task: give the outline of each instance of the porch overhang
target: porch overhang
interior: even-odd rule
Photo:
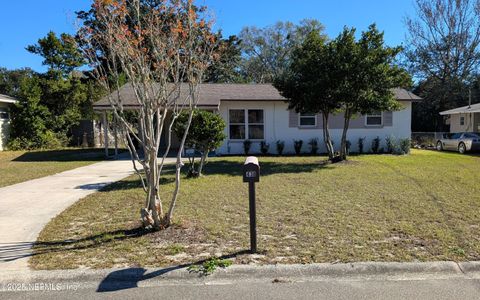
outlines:
[[[445,111],[440,112],[440,115],[444,116],[446,115],[465,114],[476,113],[480,113],[480,104],[473,104],[475,105],[471,105],[457,108]]]
[[[12,97],[6,95],[0,94],[0,103],[2,103],[13,104],[18,102],[18,100]]]

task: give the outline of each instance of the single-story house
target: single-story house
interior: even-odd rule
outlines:
[[[480,132],[480,103],[476,103],[478,104],[474,104],[453,109],[441,112],[440,111],[440,115],[447,116],[449,117],[448,121],[450,125],[450,133],[469,132]]]
[[[11,97],[4,95],[0,94],[0,150],[1,152],[4,148],[8,140],[9,132],[10,119],[9,108],[12,105],[17,102],[17,100]]]
[[[275,142],[280,140],[285,142],[285,153],[294,153],[294,140],[304,140],[303,152],[308,152],[308,141],[314,138],[318,139],[320,151],[325,152],[322,130],[322,119],[320,115],[310,114],[301,114],[289,109],[285,98],[281,96],[278,90],[270,84],[201,84],[199,87],[198,108],[212,111],[220,114],[227,124],[225,131],[227,137],[223,144],[216,150],[217,155],[243,154],[243,142],[248,139],[252,141],[251,153],[260,153],[260,142],[264,141],[270,144],[270,152],[275,153]],[[380,146],[385,148],[385,137],[390,136],[397,138],[411,138],[411,128],[412,102],[418,101],[422,99],[405,89],[394,89],[394,94],[397,100],[401,103],[403,108],[398,111],[392,111],[379,112],[369,115],[359,116],[351,121],[348,133],[348,138],[351,143],[352,151],[356,151],[359,138],[365,138],[365,151],[369,151],[372,140],[379,136],[382,141]],[[329,125],[335,146],[339,146],[343,127],[343,115],[339,113],[330,117]],[[131,85],[125,85],[120,89],[119,94],[125,108],[134,109],[138,107]],[[99,111],[111,109],[108,99],[104,98],[94,104],[94,110]],[[187,86],[181,88],[186,94]],[[174,141],[173,146],[178,145],[178,141]]]

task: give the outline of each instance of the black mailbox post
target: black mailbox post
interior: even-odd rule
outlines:
[[[260,168],[258,159],[252,156],[247,158],[244,164],[243,175],[243,182],[249,182],[249,204],[250,226],[250,233],[251,249],[251,253],[257,253],[256,225],[256,215],[255,182],[259,182],[260,174]]]

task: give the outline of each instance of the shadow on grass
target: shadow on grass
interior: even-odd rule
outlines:
[[[266,161],[262,163],[261,158],[259,162],[260,166],[260,172],[261,176],[267,176],[275,174],[291,174],[312,172],[318,170],[324,170],[333,168],[332,165],[324,161],[320,161],[317,163],[306,163],[302,162],[298,163],[283,163]],[[209,163],[205,166],[204,174],[208,175],[218,175],[239,176],[243,176],[243,163],[226,160],[216,160]]]
[[[79,250],[93,248],[116,241],[120,241],[128,239],[137,238],[150,233],[151,231],[139,227],[133,229],[112,231],[90,236],[84,238],[56,241],[25,242],[9,243],[0,244],[0,262],[7,262],[30,256],[55,252],[66,252],[74,250]],[[29,251],[33,248],[34,251]]]
[[[327,163],[319,161],[318,163],[288,163],[266,162],[261,162],[261,176],[267,176],[275,174],[291,174],[311,172],[318,170],[327,170],[333,168],[333,166]],[[223,160],[216,160],[211,162],[210,162],[205,166],[204,173],[206,176],[211,175],[242,176],[243,168],[243,164],[235,161]],[[134,180],[123,180],[113,183],[99,183],[77,186],[76,189],[91,190],[97,190],[100,192],[107,192],[118,191],[142,188],[142,185],[139,179]],[[163,172],[163,176],[160,180],[161,185],[174,183],[175,165],[165,165]],[[186,178],[187,166],[182,169],[183,180],[202,180],[197,178],[188,179]]]
[[[138,227],[126,230],[117,230],[94,235],[78,239],[38,242],[33,243],[31,242],[9,243],[0,244],[0,263],[43,254],[54,253],[68,252],[94,248],[107,245],[111,243],[125,240],[138,238],[155,232]],[[164,268],[148,273],[146,269],[135,267],[114,271],[107,275],[102,281],[98,287],[97,292],[106,292],[134,288],[138,286],[138,282],[154,278],[175,270],[186,268],[192,265],[197,265],[202,264],[211,258],[205,258],[205,259],[194,261],[180,265]],[[218,257],[218,259],[231,259],[241,255],[250,253],[248,249],[240,251]]]
[[[66,149],[64,150],[40,151],[34,151],[25,153],[14,159],[12,161],[21,162],[57,162],[80,161],[99,161],[105,159],[104,150],[100,149]]]
[[[108,182],[102,183],[88,184],[77,186],[76,189],[89,190],[98,190],[98,192],[107,192],[127,190],[134,189],[141,189],[142,185],[140,179],[134,180],[122,180],[112,183]],[[169,184],[174,182],[174,177],[163,177],[159,180],[161,185],[165,184]]]

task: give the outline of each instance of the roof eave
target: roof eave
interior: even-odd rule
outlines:
[[[93,108],[94,111],[99,111],[112,110],[112,105],[108,104],[99,104],[95,105],[94,103]],[[219,109],[219,105],[197,105],[197,108],[212,109]],[[141,107],[138,105],[123,105],[123,108],[127,110],[137,110]]]
[[[14,104],[18,102],[17,100],[8,100],[0,99],[0,103],[3,103]]]
[[[438,114],[443,115],[450,115],[463,114],[476,113],[480,113],[480,109],[477,109],[475,110],[454,111],[447,111],[441,112]]]

